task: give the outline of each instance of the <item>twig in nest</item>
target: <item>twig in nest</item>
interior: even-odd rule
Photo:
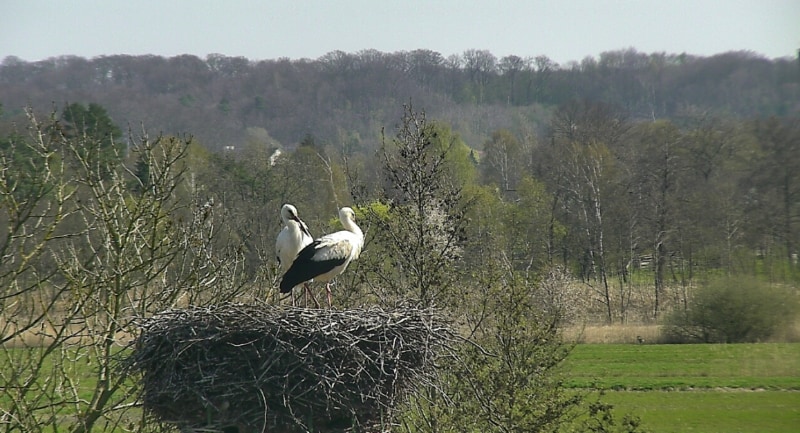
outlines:
[[[434,310],[404,307],[389,311],[376,308],[343,311],[278,307],[263,305],[224,304],[212,307],[167,310],[145,321],[130,360],[133,367],[142,373],[142,405],[159,420],[191,428],[212,428],[236,424],[261,429],[344,431],[358,425],[374,425],[391,414],[393,408],[411,387],[432,380],[431,369],[438,352],[454,336]]]

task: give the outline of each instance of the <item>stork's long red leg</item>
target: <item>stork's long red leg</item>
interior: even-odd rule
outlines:
[[[310,296],[314,303],[316,308],[320,309],[320,305],[318,301],[313,294],[311,290],[310,286],[307,281],[304,285],[305,291],[307,296]],[[307,305],[307,299],[306,301],[306,307]]]
[[[330,287],[330,282],[329,282],[327,283],[326,284],[326,288],[328,303],[329,308],[332,307],[332,295]]]

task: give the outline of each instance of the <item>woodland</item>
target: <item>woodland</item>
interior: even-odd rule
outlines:
[[[30,63],[8,56],[0,67],[0,99],[4,129],[11,134],[28,106],[40,113],[65,112],[71,103],[96,108],[118,128],[189,137],[195,145],[194,193],[215,201],[227,212],[248,259],[246,266],[253,275],[268,256],[281,202],[293,202],[319,234],[339,206],[381,200],[380,148],[395,132],[406,104],[422,112],[441,129],[439,141],[469,154],[459,169],[459,188],[483,200],[475,209],[503,204],[520,214],[482,221],[507,239],[507,255],[516,267],[534,271],[556,263],[597,288],[603,297],[606,320],[627,320],[623,299],[611,303],[610,288],[624,286],[630,270],[643,264],[653,269],[653,299],[648,300],[653,317],[662,307],[657,296],[671,280],[687,286],[700,269],[754,273],[764,263],[772,278],[784,278],[797,268],[800,215],[800,156],[798,138],[800,103],[800,59],[766,59],[747,52],[731,52],[709,57],[659,53],[646,54],[625,48],[561,66],[546,58],[496,57],[486,50],[471,50],[447,57],[429,50],[389,53],[367,50],[356,53],[332,52],[318,59],[253,61],[213,54],[206,57],[107,56],[90,59],[66,56]],[[130,148],[127,135],[115,130],[117,144]],[[275,155],[285,156],[285,164],[275,164]],[[480,257],[479,250],[464,256]]]
[[[445,57],[434,51],[330,53],[318,59],[254,61],[225,55],[164,57],[115,55],[88,59],[66,56],[31,63],[7,56],[0,65],[0,220],[3,228],[0,249],[0,326],[3,346],[0,381],[10,384],[0,392],[0,429],[7,431],[111,431],[148,431],[161,429],[135,411],[136,382],[120,370],[119,352],[137,336],[139,321],[167,308],[245,302],[279,304],[275,238],[281,226],[279,211],[283,203],[294,204],[316,237],[337,229],[336,210],[352,206],[366,238],[363,253],[334,284],[334,308],[410,306],[441,309],[459,335],[474,343],[456,349],[458,362],[444,365],[440,385],[417,394],[395,420],[398,431],[588,431],[572,424],[588,413],[594,431],[639,431],[632,417],[613,428],[608,406],[588,404],[562,389],[557,367],[570,351],[562,330],[590,324],[644,324],[665,326],[664,342],[728,342],[796,339],[800,241],[800,59],[767,59],[744,51],[701,57],[624,49],[560,66],[544,56],[499,58],[479,49]],[[93,367],[86,378],[80,362]]]

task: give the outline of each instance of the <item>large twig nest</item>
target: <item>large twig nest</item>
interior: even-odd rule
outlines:
[[[131,357],[132,366],[142,373],[141,401],[145,410],[160,421],[176,424],[187,430],[211,431],[225,426],[236,425],[259,431],[345,431],[357,426],[373,426],[388,422],[395,403],[414,385],[429,379],[430,368],[438,350],[452,334],[434,312],[428,309],[400,308],[389,311],[376,308],[339,311],[257,305],[226,304],[214,307],[167,310],[145,321]]]

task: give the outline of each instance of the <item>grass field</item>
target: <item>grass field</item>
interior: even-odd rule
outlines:
[[[765,391],[753,392],[720,390],[714,391],[657,391],[639,392],[633,391],[607,392],[602,401],[613,404],[618,413],[630,413],[640,417],[644,428],[655,433],[680,433],[687,432],[710,433],[775,433],[780,432],[791,433],[800,431],[800,392],[786,391]]]
[[[792,433],[800,431],[800,343],[769,343],[763,344],[708,345],[578,344],[565,362],[566,387],[592,395],[604,391],[602,401],[614,405],[615,417],[621,418],[625,413],[640,417],[645,431],[656,433],[696,432],[701,433]],[[89,364],[76,365],[81,391],[90,391],[93,380]],[[0,409],[4,403],[0,396]],[[81,397],[89,398],[81,392]]]
[[[603,400],[614,405],[618,415],[629,413],[640,417],[646,430],[656,433],[678,432],[731,433],[800,432],[800,344],[775,344],[698,345],[578,344],[564,366],[569,370],[567,386],[579,389],[595,389],[606,390]]]

